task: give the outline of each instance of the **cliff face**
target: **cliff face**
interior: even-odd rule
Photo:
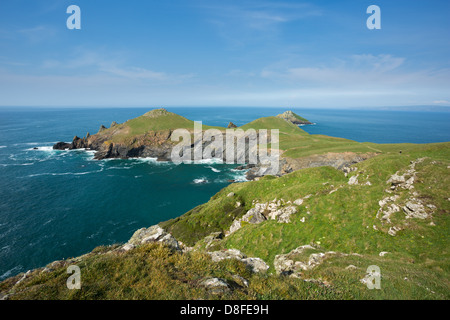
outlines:
[[[168,112],[164,109],[157,109],[149,112],[140,117],[121,124],[113,122],[109,129],[102,125],[97,134],[91,135],[88,133],[85,138],[74,137],[72,143],[58,142],[52,148],[56,150],[75,149],[79,149],[83,148],[98,151],[95,155],[95,159],[116,158],[145,157],[154,157],[161,161],[165,160],[169,160],[171,150],[174,144],[170,139],[173,131],[170,127],[164,128],[160,123],[167,123],[174,122],[174,128],[178,125],[187,125],[182,122],[190,123],[190,121],[180,116]]]
[[[71,143],[59,142],[54,145],[53,149],[57,150],[76,149],[81,149],[83,148],[97,151],[94,158],[99,160],[109,158],[120,158],[124,159],[136,157],[151,157],[156,158],[160,161],[172,161],[171,156],[173,148],[181,142],[176,141],[172,141],[173,130],[164,130],[166,131],[149,132],[143,135],[135,136],[124,141],[115,142],[111,136],[100,133],[82,138],[75,136]],[[212,145],[213,141],[197,140],[191,139],[191,143],[182,141],[182,150],[189,153],[189,160],[194,160],[194,150],[201,142],[202,150],[205,150]],[[240,156],[244,156],[245,162],[248,162],[250,155],[250,149],[253,143],[256,145],[259,135],[257,135],[247,138],[244,150],[240,150],[234,154],[234,161],[236,164]],[[223,142],[222,149],[211,150],[210,158],[219,158],[227,162],[227,156],[224,152],[226,145],[226,134],[223,132],[222,137]],[[237,147],[237,140],[234,143],[235,151]],[[204,154],[204,158],[209,156]]]

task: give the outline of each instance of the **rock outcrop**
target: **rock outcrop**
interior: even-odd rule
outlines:
[[[253,201],[253,208],[247,211],[245,215],[238,219],[234,220],[229,230],[226,234],[226,236],[238,230],[247,223],[254,224],[258,224],[266,220],[275,220],[280,223],[289,223],[291,215],[297,212],[297,208],[295,204],[294,206],[291,201],[287,201],[287,202],[282,199],[275,199],[271,201],[264,203],[260,203],[256,201]]]
[[[321,248],[311,245],[303,245],[293,250],[286,254],[276,255],[274,261],[274,267],[277,274],[300,278],[302,277],[302,272],[308,270],[312,269],[319,265],[326,259],[333,256],[348,256],[348,254],[333,252],[335,251],[321,252]]]
[[[224,294],[230,291],[230,286],[227,282],[226,280],[219,278],[208,278],[203,280],[200,284],[200,286],[206,288],[210,293],[215,294]]]
[[[255,257],[248,257],[237,249],[230,249],[228,250],[223,250],[219,251],[209,252],[208,253],[211,257],[213,261],[218,262],[227,259],[236,259],[243,262],[250,267],[253,272],[265,272],[270,268],[262,259]]]
[[[169,233],[157,225],[155,225],[148,228],[142,228],[136,231],[130,239],[122,248],[123,250],[128,251],[136,246],[151,242],[157,242],[162,243],[176,250],[181,250],[179,242]]]
[[[386,225],[390,229],[386,232],[392,236],[396,236],[398,231],[402,230],[401,225],[393,225],[392,215],[398,213],[403,212],[405,219],[426,219],[431,218],[433,213],[436,208],[433,204],[425,204],[423,200],[419,198],[419,194],[415,191],[414,183],[416,180],[417,171],[416,170],[416,165],[424,161],[424,157],[419,159],[412,161],[404,173],[397,172],[388,178],[387,183],[390,187],[384,191],[391,195],[389,195],[379,201],[379,209],[376,216],[381,221],[382,225]],[[405,193],[405,190],[407,195],[406,200],[402,200],[400,195]],[[375,230],[379,229],[374,225]],[[397,193],[393,195],[392,193]]]

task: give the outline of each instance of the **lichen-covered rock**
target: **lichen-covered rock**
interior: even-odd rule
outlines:
[[[396,226],[392,226],[394,227],[390,227],[388,231],[388,234],[392,236],[396,236],[397,232],[401,230],[401,228]]]
[[[269,267],[261,258],[253,257],[248,257],[250,258],[245,258],[241,260],[249,266],[251,267],[252,271],[256,273],[259,272],[266,272],[269,268]]]
[[[393,175],[388,179],[387,183],[391,183],[393,185],[398,185],[406,182],[404,175],[398,175],[397,173]]]
[[[171,234],[167,232],[158,225],[155,225],[148,228],[142,228],[136,231],[127,243],[135,246],[143,244],[150,242],[159,242],[164,244],[176,250],[181,250],[178,242]]]
[[[324,252],[320,252],[319,248],[309,245],[304,245],[297,248],[286,254],[281,254],[276,256],[274,260],[274,266],[277,274],[284,275],[288,275],[294,277],[301,278],[302,274],[302,271],[310,270],[321,264],[324,260],[331,256],[340,255],[348,255],[341,253],[337,253],[333,251]]]
[[[120,249],[120,250],[124,251],[128,251],[134,249],[136,246],[135,245],[130,243],[127,243],[123,245]]]
[[[217,251],[212,252],[208,252],[214,262],[218,262],[227,259],[236,259],[245,263],[251,268],[253,272],[263,272],[268,271],[269,267],[262,259],[255,257],[248,257],[237,249],[231,249],[227,250]]]
[[[297,212],[297,207],[293,205],[291,201],[287,201],[287,202],[282,199],[275,199],[271,201],[264,203],[260,203],[254,200],[251,204],[255,206],[247,211],[245,215],[238,219],[234,220],[227,234],[228,235],[240,229],[245,223],[258,224],[266,220],[276,220],[280,223],[289,223],[291,215]],[[300,203],[298,198],[296,203]],[[303,204],[303,198],[302,201]]]
[[[405,212],[407,220],[408,219],[412,218],[425,219],[429,217],[429,215],[422,203],[418,202],[408,201],[404,207],[403,208],[404,213]]]
[[[350,177],[350,178],[348,182],[349,185],[357,185],[358,183],[358,175],[357,175]]]
[[[219,278],[207,278],[200,283],[200,286],[204,287],[214,294],[222,294],[226,293],[230,291],[230,287],[226,280]]]

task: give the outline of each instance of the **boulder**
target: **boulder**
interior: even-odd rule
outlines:
[[[214,294],[222,294],[226,293],[230,291],[230,287],[226,280],[219,278],[207,278],[200,283],[200,286],[204,287]]]
[[[388,234],[392,236],[396,236],[397,232],[401,230],[402,229],[396,226],[392,226],[394,227],[390,227],[388,231]]]
[[[136,231],[127,243],[135,246],[143,244],[150,242],[157,242],[162,243],[176,250],[181,250],[178,242],[171,234],[167,232],[158,225],[155,225],[148,228],[142,228]]]
[[[229,230],[228,235],[236,231],[242,227],[242,222],[246,222],[254,224],[258,224],[266,220],[276,220],[280,223],[289,223],[291,215],[297,212],[297,206],[291,205],[291,201],[286,202],[282,199],[275,199],[271,201],[264,203],[260,203],[254,200],[252,203],[254,207],[247,211],[247,213],[239,219],[234,220]]]
[[[259,272],[266,272],[269,268],[269,267],[261,258],[249,257],[250,258],[245,258],[240,261],[242,261],[248,265],[252,270],[252,271],[256,273]]]
[[[214,262],[218,262],[223,260],[226,259],[234,259],[241,260],[247,257],[237,249],[230,249],[228,250],[216,251],[212,252],[208,252]]]
[[[408,201],[404,207],[403,208],[404,213],[405,211],[406,217],[407,219],[412,218],[425,219],[429,217],[429,215],[426,211],[424,206],[420,203],[418,202]]]
[[[323,252],[319,252],[319,249],[313,246],[309,245],[304,245],[297,248],[286,254],[276,255],[274,261],[274,266],[277,274],[286,275],[294,277],[301,277],[303,271],[309,270],[314,268],[322,263],[326,259],[331,256],[338,255],[347,255],[347,254],[332,252],[334,251]]]
[[[227,259],[236,259],[243,262],[250,267],[253,272],[266,272],[270,267],[261,259],[257,257],[248,257],[237,249],[230,249],[228,250],[216,251],[212,252],[208,252],[214,262],[218,262]]]
[[[357,175],[350,177],[350,178],[348,182],[349,185],[357,185],[358,183],[358,175]]]
[[[71,146],[71,144],[70,143],[62,142],[57,142],[54,146],[53,144],[53,149],[56,150],[65,150],[70,148]]]
[[[398,175],[397,173],[393,175],[388,179],[387,183],[391,183],[393,185],[398,185],[406,182],[404,175]]]

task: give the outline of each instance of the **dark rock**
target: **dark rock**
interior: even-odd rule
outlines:
[[[53,146],[54,151],[55,150],[63,150],[67,149],[71,147],[71,144],[64,142],[59,142],[57,143]]]
[[[234,123],[230,122],[229,123],[227,127],[228,128],[237,128],[237,127]]]
[[[88,144],[86,140],[86,138],[80,138],[76,136],[73,139],[71,146],[70,145],[69,149],[73,149],[88,148]]]

